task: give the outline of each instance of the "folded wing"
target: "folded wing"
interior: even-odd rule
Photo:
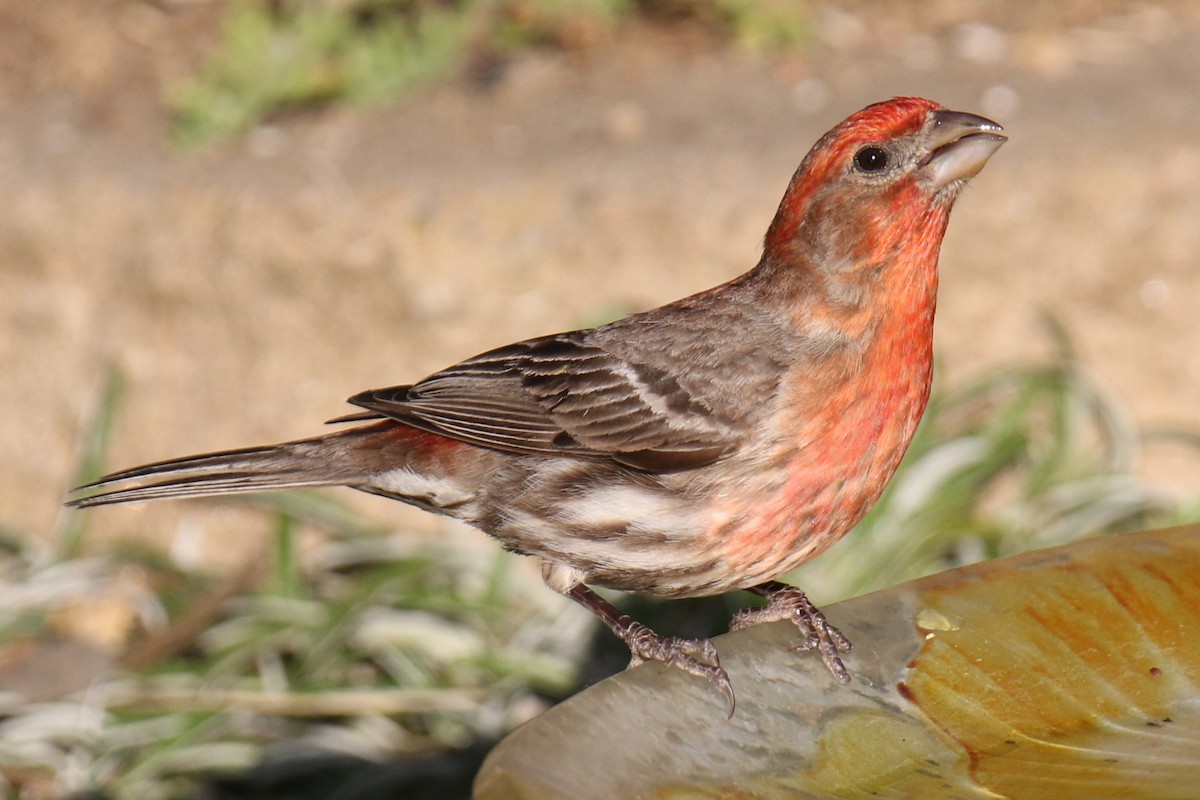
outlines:
[[[686,391],[667,370],[621,358],[588,339],[585,331],[532,339],[490,351],[433,374],[417,384],[370,391],[351,397],[349,402],[382,416],[482,447],[522,454],[611,459],[639,469],[658,472],[698,467],[715,461],[736,444],[733,428],[700,398]]]

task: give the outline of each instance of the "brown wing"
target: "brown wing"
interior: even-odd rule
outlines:
[[[478,446],[521,454],[605,458],[650,471],[668,471],[696,467],[713,462],[735,445],[734,430],[701,399],[690,394],[665,369],[620,358],[602,346],[588,341],[588,332],[574,332],[528,340],[484,353],[441,371],[416,384],[369,391],[350,398],[350,402],[375,413]]]

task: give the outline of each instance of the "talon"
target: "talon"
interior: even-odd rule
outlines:
[[[631,653],[630,668],[649,660],[658,661],[704,679],[714,685],[724,695],[732,717],[735,705],[735,695],[727,672],[721,667],[718,652],[709,639],[683,639],[676,637],[663,637],[623,613],[583,584],[579,582],[564,593],[595,614],[629,647]]]
[[[709,639],[683,639],[675,637],[663,637],[640,625],[629,630],[626,642],[630,647],[632,655],[630,666],[636,666],[647,661],[658,661],[704,679],[713,684],[724,695],[732,717],[736,701],[731,682],[726,671],[721,666],[716,648]]]
[[[802,640],[788,649],[793,652],[818,651],[825,666],[834,678],[841,683],[849,683],[851,675],[837,653],[849,652],[852,647],[851,643],[799,589],[779,583],[772,582],[751,589],[767,598],[768,602],[763,607],[738,611],[731,621],[730,630],[740,630],[756,624],[786,620],[791,621],[800,631]]]

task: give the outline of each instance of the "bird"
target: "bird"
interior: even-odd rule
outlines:
[[[593,612],[631,651],[631,666],[656,660],[710,682],[734,710],[734,689],[711,640],[664,636],[624,614],[592,586],[677,599],[746,590],[765,598],[765,604],[735,613],[730,628],[790,620],[801,636],[793,651],[815,650],[835,680],[848,683],[850,642],[798,588],[778,580],[849,533],[880,496],[901,461],[929,401],[939,256],[951,209],[966,184],[1007,139],[997,122],[916,97],[897,97],[865,107],[832,128],[815,143],[795,172],[764,238],[761,257],[752,269],[713,288],[597,327],[531,338],[483,352],[413,383],[362,392],[347,400],[357,411],[330,421],[354,426],[307,439],[167,460],[113,473],[72,491],[71,507],[321,486],[346,486],[466,522],[495,538],[509,551],[538,559],[545,584]]]

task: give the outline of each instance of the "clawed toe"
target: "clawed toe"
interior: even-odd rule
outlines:
[[[769,599],[767,605],[759,608],[742,610],[736,613],[731,622],[730,629],[736,631],[760,623],[788,620],[795,624],[804,638],[791,648],[793,652],[817,650],[824,664],[835,679],[842,683],[850,682],[850,674],[838,654],[850,651],[852,644],[837,628],[829,623],[823,613],[797,588],[774,582],[753,589]]]
[[[834,678],[841,683],[848,683],[851,679],[850,673],[837,653],[849,651],[849,643],[844,637],[840,637],[840,642],[844,642],[846,646],[842,646],[831,638],[822,638],[818,636],[812,636],[807,638],[802,642],[789,648],[793,652],[806,652],[816,649],[820,655],[823,663]],[[840,636],[840,632],[831,626],[831,632]]]
[[[631,654],[630,666],[636,666],[648,660],[658,661],[704,679],[714,685],[725,697],[731,717],[735,706],[735,697],[729,676],[721,666],[716,647],[707,639],[685,639],[661,636],[622,612],[583,584],[576,584],[565,593],[594,613],[629,647]]]
[[[717,650],[709,639],[687,639],[660,636],[643,625],[631,630],[626,642],[631,651],[631,667],[647,661],[658,661],[709,681],[722,693],[726,700],[731,716],[735,707],[735,695],[727,672],[721,667]]]

